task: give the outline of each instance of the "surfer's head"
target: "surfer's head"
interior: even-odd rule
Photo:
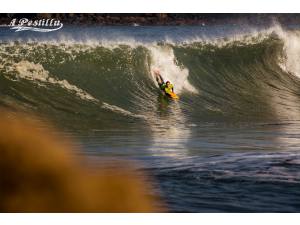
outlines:
[[[167,81],[166,84],[168,86],[171,84],[170,81]]]

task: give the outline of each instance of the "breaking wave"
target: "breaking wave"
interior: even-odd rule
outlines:
[[[112,113],[119,114],[125,121],[129,118],[143,120],[151,117],[155,118],[159,107],[166,102],[170,105],[175,104],[180,106],[173,107],[179,117],[185,118],[181,122],[189,120],[198,121],[215,120],[220,121],[227,120],[267,120],[290,119],[298,118],[300,112],[298,107],[300,82],[300,32],[296,30],[285,31],[278,25],[267,30],[221,39],[197,39],[175,42],[171,41],[144,43],[130,41],[114,42],[89,40],[84,42],[78,42],[65,39],[57,42],[49,41],[3,41],[0,45],[0,65],[1,105],[26,109],[34,108],[43,113],[59,116],[64,113],[66,117],[79,115],[87,120],[97,118],[101,113],[101,120],[113,118]],[[180,101],[175,103],[161,97],[152,73],[153,69],[159,69],[164,79],[174,83],[175,90],[180,96]]]

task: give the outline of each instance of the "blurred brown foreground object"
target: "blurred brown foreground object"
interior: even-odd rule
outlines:
[[[46,128],[44,124],[33,119],[29,119],[28,115],[12,113],[0,111],[0,212],[158,212],[162,210],[157,208],[157,200],[149,194],[149,184],[145,181],[145,177],[132,171],[128,166],[110,170],[102,168],[92,169],[85,165],[79,159],[74,153],[74,148],[71,144],[55,135],[54,129]]]

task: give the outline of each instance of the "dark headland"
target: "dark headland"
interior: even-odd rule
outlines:
[[[217,13],[197,13],[199,14],[191,13],[187,14],[181,13],[137,13],[139,14],[125,13],[122,14],[118,13],[91,13],[87,14],[83,13],[31,13],[27,14],[22,13],[20,14],[0,14],[0,24],[8,24],[13,18],[22,19],[20,18],[35,19],[55,19],[59,20],[66,25],[203,25],[222,24],[226,23],[233,24],[245,24],[266,25],[272,23],[274,20],[282,24],[300,24],[300,14],[239,14]]]

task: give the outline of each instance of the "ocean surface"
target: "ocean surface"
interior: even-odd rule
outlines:
[[[102,161],[120,160],[131,160],[154,181],[155,193],[159,194],[170,212],[300,212],[300,27],[294,26],[284,27],[277,25],[256,27],[231,25],[208,26],[126,26],[102,27],[66,26],[57,32],[43,33],[26,31],[16,32],[6,27],[0,27],[0,106],[34,113],[52,122],[61,129],[61,134],[73,138],[82,149],[81,154],[91,159],[100,157]],[[153,69],[159,69],[164,79],[173,82],[176,92],[180,97],[179,101],[170,100],[161,94],[152,73]]]

